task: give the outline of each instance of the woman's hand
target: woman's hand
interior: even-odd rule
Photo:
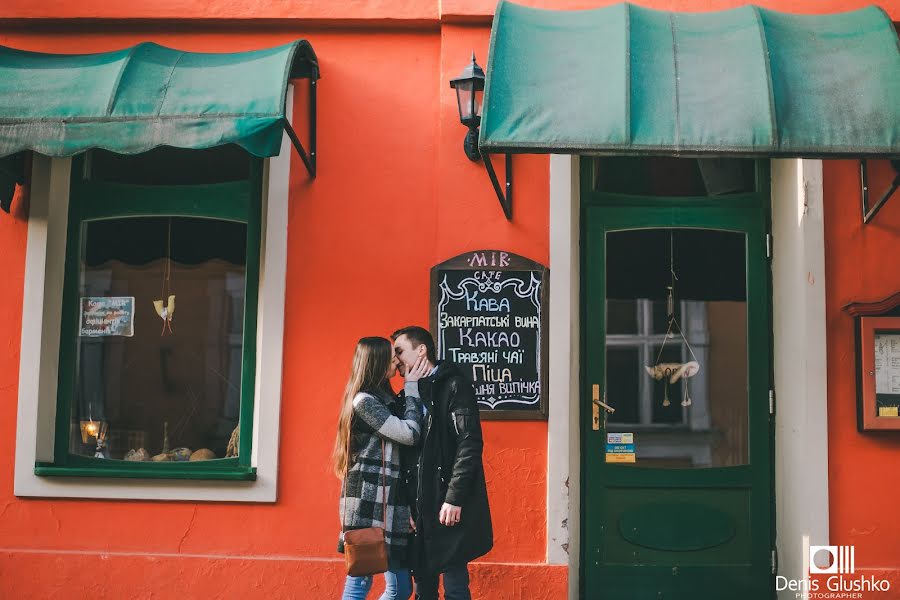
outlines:
[[[419,357],[411,369],[408,370],[405,376],[405,382],[416,382],[425,377],[430,370],[427,358],[423,357]]]

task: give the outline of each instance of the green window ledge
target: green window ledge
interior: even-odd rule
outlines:
[[[256,468],[236,465],[204,466],[168,464],[130,464],[95,466],[90,465],[62,466],[51,463],[36,463],[34,470],[35,475],[51,477],[83,477],[157,479],[251,481],[255,481],[257,477]]]

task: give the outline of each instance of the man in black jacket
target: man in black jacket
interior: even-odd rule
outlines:
[[[438,578],[444,577],[445,600],[471,600],[467,563],[485,554],[493,547],[493,534],[482,460],[483,441],[478,408],[471,383],[458,366],[448,361],[436,362],[434,339],[425,328],[411,326],[396,331],[392,336],[401,374],[412,368],[421,357],[429,362],[430,375],[416,382],[407,383],[406,393],[419,396],[423,401],[425,416],[418,455],[405,460],[406,479],[414,510],[416,533],[414,569],[417,600],[438,600]]]

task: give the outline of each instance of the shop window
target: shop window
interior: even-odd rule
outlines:
[[[144,477],[254,478],[249,460],[255,371],[254,352],[260,235],[261,160],[248,161],[247,179],[216,185],[143,186],[96,181],[89,156],[75,160],[71,187],[59,359],[56,430],[57,449],[52,463],[39,463],[37,474]],[[124,165],[147,165],[143,170],[123,168],[120,173],[161,173],[160,153],[119,162]],[[183,173],[190,173],[193,162],[202,167],[208,156],[201,152],[180,155]]]
[[[279,157],[263,161],[234,148],[194,151],[165,148],[130,157],[95,150],[70,160],[35,157],[23,321],[22,364],[20,386],[16,495],[108,498],[275,501],[286,259],[289,154],[285,144]],[[20,456],[31,456],[31,470]]]

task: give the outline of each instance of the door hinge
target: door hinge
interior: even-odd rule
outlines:
[[[766,252],[767,258],[771,259],[773,251],[772,238],[772,234],[766,234]]]
[[[769,389],[769,413],[770,415],[774,415],[775,411],[775,395],[774,390]]]
[[[777,573],[777,551],[774,547],[771,551],[771,574],[774,575]]]

